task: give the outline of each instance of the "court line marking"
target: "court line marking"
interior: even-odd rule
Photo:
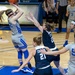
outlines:
[[[0,69],[1,70],[6,67],[4,66],[3,65]]]

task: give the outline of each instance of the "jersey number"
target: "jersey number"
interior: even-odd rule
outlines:
[[[46,59],[46,58],[45,54],[42,54],[41,52],[40,57],[41,60]]]
[[[72,55],[75,56],[75,50],[73,48],[72,51]]]

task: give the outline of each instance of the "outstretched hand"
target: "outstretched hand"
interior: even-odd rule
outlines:
[[[20,72],[18,71],[20,70],[16,69],[11,71],[12,73],[16,72]]]

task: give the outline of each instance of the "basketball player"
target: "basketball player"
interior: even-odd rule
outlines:
[[[34,37],[33,39],[33,43],[34,49],[30,51],[32,52],[29,53],[29,56],[23,64],[23,65],[19,67],[21,68],[11,71],[13,72],[17,72],[21,70],[31,59],[34,55],[35,62],[35,66],[36,68],[33,74],[34,75],[53,75],[51,67],[49,62],[47,61],[46,56],[45,54],[40,53],[41,48],[43,50],[48,50],[50,49],[42,45],[41,44],[41,37]]]
[[[21,30],[18,20],[23,14],[23,12],[17,5],[13,4],[12,5],[17,9],[16,13],[12,11],[14,10],[10,9],[4,10],[5,13],[8,17],[8,23],[12,33],[12,36],[11,36],[13,44],[14,44],[14,46],[17,50],[18,54],[18,58],[20,66],[24,63],[23,62],[22,57],[24,53],[24,57],[26,60],[29,54],[27,49],[27,45],[25,41],[24,37]],[[29,61],[28,66],[29,67],[31,68],[31,65]],[[0,16],[2,15],[1,13]],[[17,11],[18,11],[18,12],[17,13]]]
[[[63,45],[65,47],[68,43],[69,36],[71,28],[70,27],[71,21],[75,20],[75,0],[71,0],[69,5],[67,7],[67,11],[66,16],[68,17],[69,16],[67,24],[67,30],[65,38],[65,41]],[[74,35],[75,33],[75,28],[74,30]],[[75,38],[75,37],[74,36],[74,38]]]
[[[42,32],[42,37],[44,46],[48,47],[53,51],[57,51],[58,49],[55,45],[52,35],[51,30],[52,32],[53,28],[49,23],[42,24],[44,25],[42,27],[35,18],[31,12],[30,14],[26,15],[26,18],[34,23],[35,26],[39,28],[38,29]],[[65,73],[63,69],[61,67],[59,61],[60,63],[60,56],[58,55],[59,56],[54,56],[50,55],[52,56],[47,56],[48,61],[51,63],[53,60],[55,65],[58,69],[59,69],[62,74],[65,75]]]
[[[45,51],[41,50],[41,51],[43,54],[54,55],[62,54],[68,51],[69,51],[70,55],[70,57],[68,65],[68,71],[66,75],[75,75],[75,41],[74,43],[66,45],[64,48],[58,51],[47,51],[49,52]],[[71,29],[75,28],[75,22],[73,20],[71,23]]]
[[[46,52],[42,50],[41,51],[43,54],[54,55],[62,54],[68,51],[69,51],[70,55],[70,57],[68,65],[68,70],[67,74],[64,75],[75,75],[75,43],[71,43],[73,44],[69,44],[67,45],[62,49],[58,51],[50,51]]]

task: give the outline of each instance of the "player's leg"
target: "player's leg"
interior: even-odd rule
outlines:
[[[17,56],[20,66],[23,64],[22,56],[22,52],[19,48],[19,47],[16,42],[12,41],[14,46],[16,49],[18,54],[17,55]]]
[[[68,43],[69,36],[70,34],[70,30],[72,29],[68,28],[67,29],[65,41],[63,45],[65,47]]]
[[[12,36],[12,42],[14,46],[17,50],[18,55],[17,56],[20,66],[23,64],[22,56],[22,52],[19,47],[18,44],[19,46],[19,38],[15,35],[16,36]]]
[[[67,27],[66,36],[65,37],[65,41],[63,45],[64,48],[68,43],[69,36],[71,28],[70,27],[71,20],[68,20]]]
[[[21,36],[20,41],[19,47],[24,55],[24,58],[27,59],[29,55],[28,48],[27,50],[27,45],[23,37],[22,38]],[[33,67],[31,65],[29,61],[28,63],[28,67],[31,68]]]
[[[22,55],[22,51],[18,48],[16,48],[18,53],[18,57],[17,55],[20,66],[23,64]]]
[[[74,64],[70,63],[69,65],[68,63],[68,67],[67,74],[65,75],[75,75],[75,69]]]
[[[54,61],[55,66],[59,69],[62,74],[63,75],[65,75],[65,71],[64,70],[60,65],[59,61]]]
[[[60,55],[59,55],[55,57],[54,62],[55,66],[59,69],[62,74],[65,75],[65,71],[64,70],[60,65]]]

